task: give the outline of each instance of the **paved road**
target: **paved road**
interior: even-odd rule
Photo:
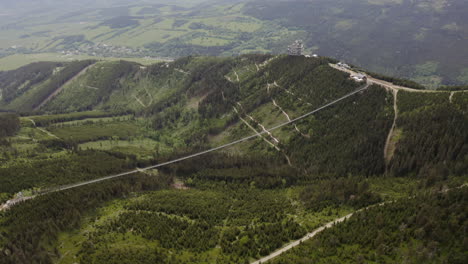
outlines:
[[[370,84],[377,84],[385,87],[388,88],[396,90],[401,90],[409,92],[422,93],[450,93],[450,91],[430,90],[422,90],[396,85],[392,83],[378,79],[375,78],[370,76],[367,76],[369,85]],[[358,72],[352,71],[352,70],[340,67],[335,64],[328,64],[332,67],[338,70],[351,74],[355,74]],[[461,92],[465,91],[468,92],[467,90],[462,90],[464,91],[454,91],[457,92]]]

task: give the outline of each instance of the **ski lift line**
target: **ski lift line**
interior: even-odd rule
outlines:
[[[288,125],[298,121],[316,113],[337,103],[362,91],[363,91],[369,87],[369,85],[364,86],[364,87],[347,94],[337,99],[314,110],[303,115],[293,119],[289,121],[275,126],[258,133],[252,135],[217,147],[173,160],[165,162],[159,164],[122,173],[108,176],[76,184],[59,187],[41,194],[39,195],[60,191],[66,190],[103,181],[125,176],[139,172],[143,172],[148,170],[157,168],[179,162],[199,156],[222,149],[250,140],[259,136]]]

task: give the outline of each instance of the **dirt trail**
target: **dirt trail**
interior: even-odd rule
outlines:
[[[133,95],[133,96],[139,104],[143,106],[143,107],[147,107],[137,96]]]
[[[259,264],[266,263],[270,260],[277,257],[283,253],[290,250],[295,247],[300,245],[304,242],[314,237],[321,232],[328,228],[332,228],[335,225],[345,221],[357,213],[376,207],[384,206],[392,203],[397,202],[395,200],[393,201],[389,201],[378,204],[371,205],[353,212],[343,217],[337,219],[326,224],[321,227],[316,229],[310,233],[306,234],[305,236],[298,240],[294,241],[264,257],[258,260],[250,263],[253,264]],[[456,187],[443,190],[437,193],[447,193],[452,190],[460,189],[466,187],[468,184],[463,184],[463,185]],[[412,196],[407,199],[412,199],[417,196]]]
[[[189,190],[190,188],[186,186],[184,182],[180,179],[178,178],[174,178],[174,181],[172,185],[171,186],[176,189],[179,190]]]
[[[32,123],[35,128],[51,137],[58,139],[60,139],[60,138],[53,134],[49,131],[48,131],[43,128],[37,127],[37,126],[34,120],[30,118],[27,118],[27,120],[28,120]],[[36,142],[37,140],[35,139],[31,139]]]
[[[178,68],[174,69],[178,72],[188,75],[191,73],[189,72],[187,72],[181,69]]]
[[[279,249],[275,251],[269,255],[251,263],[252,264],[260,264],[265,263],[270,260],[277,257],[283,253],[289,250],[314,237],[321,232],[328,228],[330,228],[339,223],[343,222],[352,216],[353,216],[354,212],[345,216],[328,223],[321,227],[308,234],[302,238],[293,242],[290,243],[282,248]]]
[[[297,101],[304,102],[308,105],[311,106],[312,104],[308,102],[305,102],[305,100],[304,100],[300,97],[296,96],[296,94],[285,88],[278,85],[276,81],[274,81],[273,85],[276,87],[283,89],[286,93],[290,95],[295,97]]]
[[[240,79],[238,74],[235,70],[234,73],[236,76],[237,83],[238,82],[240,82]]]
[[[396,121],[398,117],[397,100],[398,91],[403,91],[415,93],[449,93],[449,100],[451,104],[455,93],[460,92],[467,92],[467,90],[457,91],[452,91],[426,90],[422,90],[396,85],[392,83],[385,81],[370,76],[366,76],[368,77],[367,82],[369,85],[374,84],[380,85],[384,87],[393,91],[394,97],[394,106],[395,116],[393,124],[387,138],[384,150],[384,157],[387,164],[392,158],[394,153],[396,141],[392,140],[396,135]],[[329,66],[335,69],[351,74],[356,74],[357,72],[330,63]]]
[[[150,103],[149,101],[148,106],[152,104],[154,100],[154,99],[152,95],[148,90],[149,89],[145,88],[143,89],[145,90],[147,94],[150,99]]]
[[[292,165],[291,161],[288,155],[284,152],[275,144],[278,144],[279,140],[272,135],[270,131],[269,131],[261,124],[252,117],[250,115],[246,115],[248,118],[255,122],[263,129],[263,133],[265,133],[269,135],[275,143],[272,142],[265,137],[252,126],[251,126],[249,122],[242,118],[237,108],[233,107],[235,112],[236,112],[241,121],[245,124],[260,137],[267,143],[274,148],[279,152],[283,153],[284,156],[287,161],[289,166],[293,166]],[[237,104],[241,107],[243,106],[238,102]]]
[[[53,92],[44,100],[36,107],[35,106],[34,111],[36,111],[38,110],[46,104],[59,93],[63,90],[64,87],[72,82],[85,73],[91,67],[95,65],[96,64],[92,64],[86,67],[70,79],[67,81]]]
[[[387,164],[390,162],[393,156],[395,149],[396,141],[391,139],[394,139],[395,135],[396,123],[398,116],[398,90],[392,90],[394,101],[393,105],[394,111],[394,118],[393,123],[386,140],[384,151],[384,158]]]
[[[261,123],[250,115],[246,114],[246,115],[250,120],[254,122],[263,129],[261,130],[265,132],[264,133],[268,134],[271,139],[277,144],[281,142],[276,138],[274,137],[272,133],[267,130]],[[242,108],[243,108],[242,104],[239,102],[237,102],[238,105]]]
[[[260,64],[260,68],[264,67],[268,65],[270,63],[279,56],[275,56],[267,60]]]
[[[36,124],[34,120],[30,118],[27,118],[27,120],[29,120],[34,126],[35,128],[36,126]]]
[[[290,120],[291,122],[291,120],[290,116],[286,113],[282,107],[278,105],[274,99],[272,99],[273,105],[277,107],[285,116],[289,122]],[[299,129],[295,123],[294,125],[295,131],[296,131],[303,136],[308,138],[308,136],[302,133]]]
[[[289,121],[291,121],[291,119],[289,115],[282,109],[283,108],[279,106],[273,98],[272,101],[273,105],[279,109],[287,119]]]
[[[24,136],[16,136],[19,138],[23,139],[32,140],[33,142],[37,142],[37,140],[33,138]]]
[[[143,171],[146,171],[166,166],[172,164],[177,163],[210,153],[231,147],[232,146],[245,142],[258,137],[258,134],[254,134],[231,142],[206,150],[175,159],[150,166],[120,173],[106,176],[91,180],[61,186],[45,190],[38,194],[26,198],[28,199],[32,199],[38,196],[73,189],[79,187],[97,183],[130,175]],[[328,108],[362,92],[368,88],[368,84],[365,87],[358,89],[332,101],[300,116],[294,119],[290,122],[284,122],[268,129],[268,131],[273,131],[290,125],[292,122],[296,122],[306,118],[318,112]],[[266,132],[261,132],[260,135]]]
[[[240,116],[240,114],[238,110],[234,106],[234,110],[238,115],[241,121],[244,123],[253,131],[267,143],[271,146],[275,148],[277,151],[281,151],[275,144],[271,142],[259,133],[254,127],[250,125],[250,123]]]
[[[273,136],[271,132],[270,132],[260,123],[256,120],[254,119],[250,116],[248,116],[251,120],[255,122],[261,127],[263,131],[269,135],[276,144],[278,144],[281,142],[278,139]]]
[[[57,139],[61,139],[60,138],[48,131],[42,128],[38,127],[37,128],[37,129],[44,133],[45,133],[49,136]]]

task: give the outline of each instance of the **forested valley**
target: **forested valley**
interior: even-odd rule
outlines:
[[[354,212],[351,218],[326,230],[276,259],[271,263],[464,263],[468,260],[466,240],[463,235],[466,228],[466,188],[468,156],[468,92],[456,88],[424,93],[419,89],[395,92],[385,87],[354,82],[348,74],[329,66],[337,60],[324,57],[315,58],[265,55],[243,55],[233,58],[192,56],[147,66],[125,61],[87,61],[60,63],[35,63],[9,72],[0,72],[0,88],[3,96],[0,100],[0,125],[0,203],[9,207],[0,211],[0,263],[249,263],[267,255],[329,222]],[[145,170],[145,168],[211,149],[261,132],[315,110],[358,89],[363,90],[301,120],[260,135],[250,140],[166,166]],[[65,190],[60,188],[130,171],[135,173]],[[21,201],[11,207],[7,201]]]

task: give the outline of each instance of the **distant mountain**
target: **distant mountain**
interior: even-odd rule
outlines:
[[[247,4],[244,9],[244,13],[262,20],[275,21],[288,28],[297,28],[306,31],[305,41],[308,48],[321,54],[342,59],[378,72],[412,78],[426,84],[436,86],[440,84],[468,83],[468,24],[468,2],[464,0],[449,0],[445,1],[427,0],[412,1],[408,0],[396,1],[376,0],[372,1],[362,0],[353,0],[271,1],[257,0]]]
[[[34,1],[21,0],[0,2],[0,56],[4,56],[17,52],[25,53],[75,51],[84,54],[109,55],[109,51],[94,47],[102,42],[113,46],[111,53],[116,57],[115,50],[122,46],[133,48],[125,56],[149,56],[177,57],[195,54],[229,56],[250,53],[284,53],[291,42],[297,39],[305,40],[306,52],[335,57],[379,73],[410,78],[433,88],[442,85],[467,84],[468,80],[468,4],[463,0],[421,0],[417,1],[403,0],[399,1],[377,0],[296,0],[286,1],[244,0],[228,1],[223,0],[135,1],[118,0],[114,1],[54,1],[50,0]]]

